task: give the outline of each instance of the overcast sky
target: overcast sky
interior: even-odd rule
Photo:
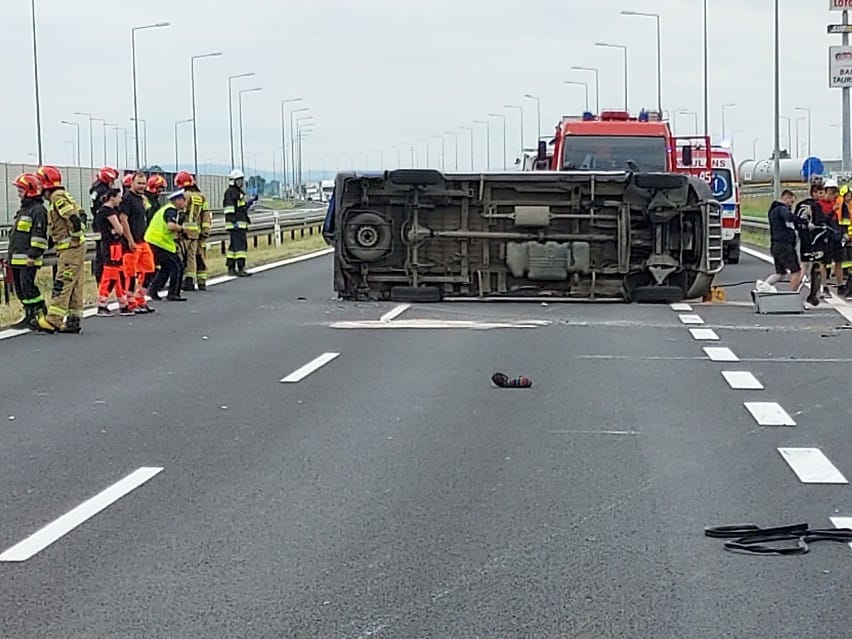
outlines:
[[[523,97],[525,93],[541,96],[541,129],[549,135],[561,114],[582,112],[584,88],[562,84],[567,79],[592,82],[591,100],[594,106],[593,74],[569,70],[571,65],[600,67],[602,108],[623,105],[622,53],[593,46],[597,40],[629,46],[629,103],[632,111],[657,105],[654,20],[619,16],[621,8],[662,14],[663,108],[697,111],[702,122],[702,29],[700,0],[625,0],[619,3],[572,0],[432,0],[417,2],[398,0],[241,0],[238,4],[187,0],[160,0],[106,5],[100,0],[36,0],[45,160],[58,164],[69,164],[74,128],[59,124],[77,111],[89,112],[132,131],[131,27],[169,20],[170,28],[137,32],[139,113],[148,123],[148,161],[170,168],[174,161],[173,122],[191,117],[190,57],[219,50],[224,56],[197,61],[199,162],[229,163],[227,76],[254,71],[257,77],[235,81],[235,88],[263,87],[263,92],[244,95],[245,149],[247,163],[271,169],[274,150],[280,147],[280,100],[300,96],[316,122],[304,144],[304,158],[327,169],[363,167],[365,151],[370,153],[369,168],[377,168],[381,149],[387,166],[397,162],[396,145],[416,143],[421,164],[425,158],[425,139],[431,139],[431,162],[438,165],[441,141],[431,137],[483,118],[492,122],[492,169],[502,164],[502,122],[488,112],[507,113],[510,164],[519,146],[518,113],[502,107],[507,104],[524,105],[527,147],[535,143],[536,103]],[[728,131],[736,131],[738,159],[750,157],[755,137],[761,158],[770,152],[772,131],[772,3],[768,0],[711,0],[710,35],[711,125],[715,140],[720,136],[721,104],[734,101],[738,107],[728,110]],[[794,118],[796,105],[813,108],[813,153],[825,158],[840,157],[840,134],[841,90],[828,88],[827,46],[840,43],[840,36],[826,36],[826,25],[841,17],[828,11],[826,0],[782,0],[782,113]],[[1,161],[32,161],[36,147],[29,1],[4,1],[2,135]],[[191,125],[181,128],[181,168],[192,167]],[[485,168],[485,128],[476,124],[477,168]],[[466,131],[460,131],[460,165],[467,168],[470,148]],[[95,123],[95,165],[103,161],[101,125]],[[88,162],[88,120],[81,129],[83,164]],[[680,116],[678,131],[692,133],[692,118]],[[453,137],[445,136],[449,169],[454,161]],[[109,158],[115,159],[114,133],[108,133]],[[801,122],[801,143],[806,142],[806,122]]]

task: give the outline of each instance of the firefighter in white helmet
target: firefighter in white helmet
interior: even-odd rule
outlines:
[[[245,173],[235,168],[229,175],[230,185],[224,194],[223,205],[225,216],[225,227],[229,234],[229,244],[226,256],[226,263],[229,276],[248,277],[252,275],[245,270],[248,247],[247,232],[250,221],[248,214],[249,202],[243,189]]]

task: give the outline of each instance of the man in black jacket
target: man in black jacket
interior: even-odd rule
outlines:
[[[797,238],[795,221],[791,209],[792,204],[795,200],[795,194],[789,190],[784,190],[781,195],[781,201],[774,201],[769,212],[769,219],[771,246],[771,251],[775,264],[775,273],[766,280],[767,284],[773,285],[780,281],[786,275],[791,274],[790,287],[793,291],[799,290],[803,274],[796,251]]]

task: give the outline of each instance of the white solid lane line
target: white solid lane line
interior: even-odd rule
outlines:
[[[731,388],[735,390],[763,390],[764,386],[752,373],[744,371],[724,371],[721,373]]]
[[[777,402],[745,402],[744,405],[751,414],[757,423],[762,426],[796,426],[796,422],[790,416]]]
[[[690,329],[690,332],[694,339],[698,341],[719,341],[719,336],[711,329]]]
[[[142,467],[132,473],[49,524],[14,546],[5,551],[0,557],[0,562],[23,562],[39,552],[119,499],[140,486],[161,472],[164,468],[158,467]]]
[[[396,307],[384,315],[380,317],[380,322],[390,322],[404,313],[410,308],[410,304],[404,304]]]
[[[755,250],[749,248],[745,246],[741,246],[741,251],[747,255],[754,257],[770,264],[774,264],[774,259],[770,256]]]
[[[704,347],[703,350],[711,361],[722,362],[737,362],[741,360],[727,347]]]
[[[833,525],[837,528],[852,529],[852,517],[831,517],[830,519]],[[852,548],[852,542],[848,545]]]
[[[696,315],[680,315],[679,318],[682,323],[688,325],[703,325],[705,322],[700,316]]]
[[[819,448],[777,448],[779,452],[790,467],[803,483],[832,484],[848,484],[847,480],[842,474],[831,462]]]
[[[297,383],[301,381],[309,375],[321,368],[338,357],[340,353],[329,352],[322,355],[280,380],[281,383]]]
[[[334,248],[331,247],[306,254],[246,269],[249,273],[260,273],[277,268],[293,264],[323,256],[334,252]],[[236,279],[232,277],[229,279]]]
[[[693,310],[692,306],[688,304],[684,303],[675,303],[670,306],[672,311],[679,312],[692,312]]]

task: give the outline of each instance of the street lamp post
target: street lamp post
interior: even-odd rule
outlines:
[[[191,57],[191,82],[192,104],[193,143],[194,174],[197,178],[198,172],[198,157],[197,134],[196,94],[195,83],[195,62],[199,59],[222,56],[222,52],[214,52],[212,53],[204,54]]]
[[[42,136],[41,113],[38,65],[37,31],[36,26],[35,0],[31,0],[32,34],[35,96],[36,118],[37,140],[38,161],[40,166],[43,162],[43,151]]]
[[[805,116],[796,118],[795,130],[796,132],[795,137],[796,145],[795,143],[796,155],[792,157],[799,158],[801,153],[800,134],[800,122],[808,120]]]
[[[87,117],[89,121],[89,142],[90,154],[89,158],[90,168],[94,168],[94,153],[93,130],[93,118],[92,114],[88,113],[78,112],[74,112],[75,116]]]
[[[179,125],[191,122],[191,119],[184,119],[186,120],[176,121],[174,125],[174,136],[175,158],[175,172],[179,172],[179,146],[178,129]]]
[[[486,170],[490,171],[490,157],[491,153],[490,136],[490,122],[483,120],[474,120],[474,124],[481,124],[485,125],[486,129]]]
[[[147,147],[148,143],[147,134],[147,123],[145,119],[139,119],[137,123],[136,130],[138,136],[138,123],[142,123],[142,141],[141,150],[142,163],[143,164],[139,165],[137,160],[137,168],[147,167]],[[139,142],[137,140],[137,147],[139,146]],[[132,121],[135,121],[135,118],[131,118]]]
[[[134,113],[135,131],[136,143],[135,141],[136,163],[137,168],[141,166],[140,146],[139,137],[139,130],[138,126],[139,122],[137,90],[137,76],[136,53],[136,32],[142,30],[166,27],[170,25],[168,22],[158,23],[131,28],[132,54],[132,72]]]
[[[726,138],[727,129],[726,128],[726,109],[735,107],[737,105],[734,103],[722,104],[721,113],[722,138],[723,142]]]
[[[708,18],[708,0],[704,0],[703,5],[703,53],[704,75],[704,137],[710,137],[709,114],[710,110],[709,87],[709,41]]]
[[[474,169],[474,128],[470,126],[460,126],[460,129],[466,130],[469,132],[470,140],[470,170],[473,171]]]
[[[787,124],[787,140],[788,152],[789,154],[792,150],[793,141],[792,136],[792,118],[788,116],[779,115],[779,120],[786,120]],[[780,138],[779,141],[780,144]]]
[[[812,140],[812,128],[811,109],[807,107],[796,107],[795,110],[807,113],[808,128],[807,147],[807,153],[810,157],[812,153],[811,138]]]
[[[585,110],[588,111],[589,109],[589,86],[587,82],[573,81],[567,80],[563,83],[567,85],[583,86],[585,90]]]
[[[241,170],[245,173],[245,162],[244,148],[243,127],[242,104],[242,98],[245,93],[249,93],[261,91],[262,87],[257,87],[250,89],[243,89],[238,92],[238,110],[239,132]]]
[[[541,102],[540,97],[534,96],[530,94],[525,94],[524,98],[535,100],[537,104],[537,123],[536,146],[541,136]]]
[[[572,70],[582,71],[593,72],[595,76],[595,85],[596,107],[596,114],[600,115],[600,103],[599,98],[600,94],[599,87],[600,89],[599,76],[599,69],[591,67],[575,66],[571,66]]]
[[[698,135],[698,116],[697,112],[692,112],[685,110],[680,110],[675,113],[677,114],[691,116],[692,116],[694,121],[694,134]]]
[[[235,168],[234,134],[233,127],[233,114],[232,106],[233,100],[232,96],[233,90],[233,80],[248,77],[252,77],[256,74],[253,72],[229,76],[228,80],[228,87],[229,103],[228,107],[229,117],[229,140],[230,160],[231,168]]]
[[[662,117],[661,76],[662,78],[661,67],[661,23],[659,14],[625,10],[621,12],[622,15],[627,16],[652,17],[656,20],[657,57],[657,87],[658,111]]]
[[[78,167],[82,166],[81,165],[80,154],[80,127],[79,123],[62,120],[61,122],[62,124],[75,127],[76,131],[76,162]]]
[[[448,131],[444,134],[454,136],[454,170],[458,172],[458,160],[459,156],[458,149],[458,132],[452,131]]]
[[[281,100],[281,129],[282,151],[282,162],[283,190],[285,198],[288,190],[287,160],[286,143],[286,128],[285,124],[286,120],[286,105],[288,104],[302,101],[302,98],[293,98],[291,99],[285,99]]]
[[[624,66],[624,107],[625,111],[629,110],[628,103],[628,47],[624,45],[621,45],[599,42],[594,46],[605,48],[614,48],[623,50]]]
[[[301,122],[308,122],[314,120],[314,115],[304,115],[295,119],[297,151],[298,151],[298,160],[294,165],[295,177],[294,186],[298,185],[300,191],[303,191],[302,186],[301,161],[301,137],[304,130]]]
[[[442,135],[433,135],[432,138],[441,140],[441,171],[445,170],[445,137]]]
[[[524,140],[524,111],[522,106],[510,105],[506,104],[503,108],[512,109],[517,109],[519,113],[520,123],[520,151],[522,156],[525,147]]]
[[[503,171],[507,170],[508,166],[508,160],[506,143],[507,141],[507,120],[504,114],[493,113],[489,113],[489,117],[494,117],[501,118],[503,123],[503,150],[504,160]]]
[[[301,112],[305,112],[311,110],[307,107],[301,107],[290,112],[290,137],[292,173],[294,194],[295,198],[296,180],[295,145],[295,133],[294,114]]]
[[[113,123],[108,123],[104,122],[104,131],[105,145],[106,143],[106,128],[115,128],[115,139],[116,149],[115,158],[116,156],[115,167],[117,170],[120,165],[119,162],[119,154],[118,125]],[[107,164],[106,157],[104,164]]]
[[[93,120],[101,122],[102,126],[103,148],[103,164],[106,165],[107,163],[107,132],[106,134],[107,123],[105,119],[101,118],[93,118]],[[92,167],[94,169],[94,162]]]

